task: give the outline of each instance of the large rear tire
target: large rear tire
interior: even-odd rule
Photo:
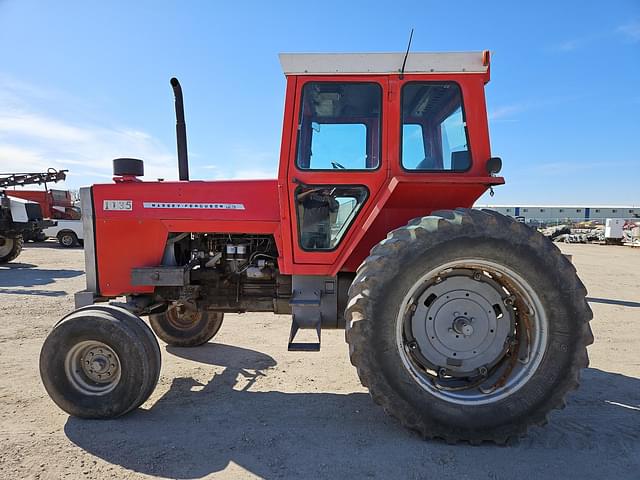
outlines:
[[[585,299],[586,291],[573,266],[549,240],[533,229],[493,212],[472,210],[435,212],[432,216],[415,219],[406,226],[393,231],[377,246],[359,268],[349,293],[350,299],[346,312],[346,337],[350,347],[350,357],[364,386],[368,387],[374,400],[404,425],[428,438],[440,438],[449,442],[468,441],[475,444],[487,441],[502,443],[525,433],[530,426],[545,424],[550,410],[564,406],[566,394],[578,387],[580,370],[588,365],[586,346],[594,342],[589,323],[592,313]]]
[[[19,235],[15,237],[8,237],[0,236],[0,264],[7,263],[13,260],[19,256],[22,251],[24,242],[23,237]]]
[[[77,310],[61,320],[54,328],[45,341],[40,354],[40,374],[46,390],[55,403],[63,410],[71,415],[83,418],[110,418],[119,416],[139,407],[150,396],[156,385],[159,377],[161,361],[158,343],[148,326],[138,317],[120,307],[91,305]]]
[[[223,320],[223,313],[204,310],[194,311],[185,310],[181,312],[176,305],[170,305],[165,312],[149,315],[150,324],[153,330],[158,337],[169,345],[181,347],[190,347],[202,345],[207,342],[216,335],[221,327]]]

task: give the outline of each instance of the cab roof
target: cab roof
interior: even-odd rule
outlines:
[[[279,58],[285,75],[366,74],[395,74],[400,73],[406,52],[395,52],[393,53],[280,53]],[[487,73],[489,68],[489,51],[474,51],[472,52],[423,53],[409,52],[404,70],[405,74],[418,73]]]

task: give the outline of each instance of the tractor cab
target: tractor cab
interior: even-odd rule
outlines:
[[[295,271],[334,274],[341,270],[354,270],[372,246],[383,238],[387,232],[415,217],[449,205],[454,197],[458,207],[468,207],[490,186],[503,183],[503,179],[496,176],[499,159],[491,160],[484,92],[484,86],[489,80],[489,51],[462,53],[358,54],[281,54],[280,59],[287,81],[284,128],[280,162],[279,181],[287,195],[281,202],[282,213],[291,217],[291,229],[282,233],[292,242],[292,267]]]

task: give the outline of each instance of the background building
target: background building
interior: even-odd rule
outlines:
[[[496,211],[502,214],[513,217],[522,217],[525,222],[529,223],[533,222],[546,224],[574,222],[583,221],[596,221],[603,224],[606,218],[622,218],[627,219],[640,218],[640,206],[626,205],[628,206],[596,206],[574,205],[559,205],[555,206],[543,205],[476,205],[475,208],[484,208]]]

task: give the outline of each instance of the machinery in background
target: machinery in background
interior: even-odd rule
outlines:
[[[607,218],[605,222],[605,227],[604,240],[606,244],[614,244],[618,245],[622,244],[624,236],[623,229],[626,223],[626,219],[616,218]]]
[[[25,235],[23,240],[43,241],[49,238],[55,238],[62,247],[70,248],[82,244],[84,238],[80,207],[76,205],[70,191],[64,190],[50,189],[46,190],[14,190],[7,192],[9,196],[21,198],[39,203],[42,209],[44,217],[56,221],[57,225],[36,231]]]
[[[18,257],[22,250],[25,237],[29,238],[40,235],[44,228],[55,226],[55,221],[45,219],[40,203],[13,196],[13,192],[7,192],[7,188],[11,187],[31,185],[44,185],[61,181],[65,179],[67,170],[60,170],[50,169],[46,172],[36,173],[14,173],[0,174],[0,264],[9,262]]]
[[[71,192],[67,190],[47,189],[45,181],[45,190],[17,190],[13,189],[6,192],[9,197],[19,198],[33,202],[37,202],[41,208],[44,219],[57,220],[76,221],[80,224],[81,213],[80,208],[76,206]],[[51,234],[40,229],[33,232],[28,232],[23,235],[24,241],[44,241],[48,237],[52,236],[58,238],[58,231]],[[75,230],[81,229],[81,227],[75,227]],[[68,246],[61,242],[62,246]]]

